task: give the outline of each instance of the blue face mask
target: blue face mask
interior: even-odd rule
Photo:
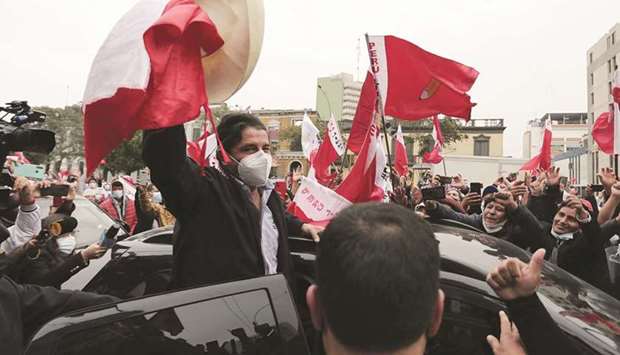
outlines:
[[[153,202],[160,204],[162,204],[163,200],[161,193],[162,192],[154,192],[153,195]]]

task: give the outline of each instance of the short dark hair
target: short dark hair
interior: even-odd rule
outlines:
[[[124,186],[122,182],[118,181],[113,181],[115,182],[112,182],[111,186],[112,188],[116,187],[120,187],[124,189]]]
[[[318,298],[326,321],[338,341],[354,350],[374,352],[391,352],[413,344],[431,325],[439,287],[439,256],[438,245],[430,225],[410,210],[395,204],[368,203],[354,205],[338,214],[327,227],[322,235],[316,262],[317,272]]]
[[[251,127],[260,130],[267,130],[264,124],[254,115],[247,113],[231,113],[222,117],[221,121],[217,128],[224,149],[228,152],[242,140],[242,132],[247,128]]]

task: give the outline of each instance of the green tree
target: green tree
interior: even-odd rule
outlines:
[[[289,149],[292,151],[302,151],[301,132],[301,127],[293,125],[279,132],[280,141],[288,141],[289,145]]]
[[[432,133],[433,125],[432,120],[419,120],[421,121],[408,122],[407,124],[409,128],[421,133],[416,134],[414,139],[420,140],[418,155],[421,156],[425,153],[432,151],[434,144]],[[467,137],[466,135],[462,133],[459,126],[455,120],[445,115],[440,121],[441,129],[444,137],[445,145],[447,145],[458,142]],[[405,142],[408,142],[407,138]]]
[[[132,139],[124,142],[120,145],[106,157],[106,161],[105,168],[114,174],[125,173],[130,173],[141,169],[145,167],[145,163],[143,162],[141,154],[142,152],[142,131],[138,131]]]
[[[54,161],[59,161],[64,158],[71,159],[80,158],[84,156],[84,152],[83,141],[84,137],[83,132],[83,122],[81,109],[80,105],[75,104],[64,108],[40,107],[33,108],[36,110],[41,111],[47,114],[47,118],[40,128],[47,129],[55,133],[56,141],[56,145],[54,149],[48,156],[36,154],[27,154],[28,157],[39,163]]]

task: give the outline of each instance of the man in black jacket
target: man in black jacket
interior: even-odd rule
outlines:
[[[229,114],[223,118],[218,128],[223,147],[232,159],[226,165],[219,153],[221,168],[209,167],[202,170],[186,156],[186,137],[182,126],[144,132],[143,158],[151,172],[152,180],[161,192],[170,210],[176,217],[174,244],[174,258],[172,288],[176,288],[220,282],[280,272],[291,282],[293,277],[287,239],[289,235],[316,234],[317,230],[286,213],[282,202],[273,189],[273,184],[267,179],[271,165],[270,144],[265,126],[256,117],[249,114]]]
[[[0,343],[2,354],[23,354],[25,343],[38,328],[59,315],[90,306],[114,302],[117,300],[113,297],[72,291],[60,291],[50,287],[42,287],[30,285],[18,285],[9,278],[4,276],[0,276]]]

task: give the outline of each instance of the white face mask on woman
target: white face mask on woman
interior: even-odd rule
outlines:
[[[233,158],[234,160],[238,162],[238,170],[241,180],[248,185],[255,187],[264,186],[267,182],[272,165],[272,158],[270,154],[266,153],[262,150],[258,151],[245,157],[239,161]]]
[[[66,255],[72,254],[75,249],[76,245],[76,239],[72,232],[71,234],[64,236],[60,237],[56,239],[58,246],[60,252]]]

